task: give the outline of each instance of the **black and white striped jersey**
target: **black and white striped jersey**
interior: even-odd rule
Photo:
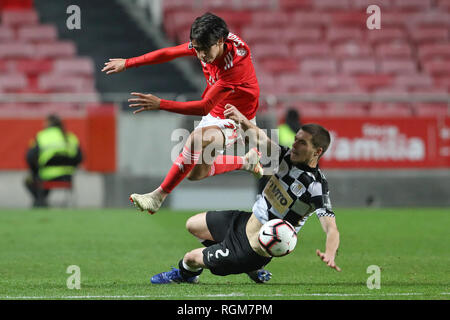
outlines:
[[[281,147],[278,165],[273,174],[270,178],[261,194],[257,195],[257,200],[253,207],[253,212],[261,223],[264,223],[271,219],[280,218],[288,221],[296,228],[297,233],[304,224],[309,216],[314,212],[319,217],[327,216],[334,217],[329,196],[328,183],[320,169],[316,168],[311,168],[306,165],[296,165],[291,162],[290,157],[291,150],[285,147]]]

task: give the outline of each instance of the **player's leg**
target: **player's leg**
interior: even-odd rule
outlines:
[[[203,155],[201,163],[197,163],[193,169],[188,175],[188,180],[200,180],[212,176],[223,174],[227,172],[238,170],[244,170],[252,173],[256,178],[261,178],[263,174],[263,170],[260,162],[261,154],[256,148],[252,148],[245,156],[238,156],[218,154],[218,151],[222,150],[227,146],[235,144],[238,137],[235,126],[232,130],[222,124],[219,126],[210,126],[203,129]]]
[[[184,146],[182,151],[174,162],[163,182],[157,189],[150,193],[144,194],[132,194],[129,199],[142,211],[146,210],[150,213],[154,213],[158,210],[165,199],[170,193],[189,173],[194,167],[200,157],[201,152],[203,148],[202,135],[202,128],[194,130],[188,138]]]

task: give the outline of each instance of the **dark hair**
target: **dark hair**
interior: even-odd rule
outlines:
[[[300,116],[297,110],[292,108],[287,111],[285,119],[286,124],[291,128],[291,130],[295,132],[296,133],[301,127]]]
[[[301,127],[301,131],[302,130],[312,135],[312,143],[315,148],[319,148],[319,147],[323,149],[323,151],[319,157],[319,158],[325,153],[329,146],[331,141],[331,138],[329,133],[325,128],[320,125],[312,123],[310,124],[306,124]]]
[[[208,12],[201,16],[202,17],[197,17],[191,26],[190,37],[191,41],[195,40],[202,49],[208,49],[215,44],[221,39],[226,40],[228,36],[229,32],[227,25],[223,19],[211,13]]]
[[[57,127],[61,130],[63,134],[65,139],[67,139],[66,131],[63,123],[61,119],[58,115],[54,114],[50,114],[47,118],[48,126],[51,127]]]

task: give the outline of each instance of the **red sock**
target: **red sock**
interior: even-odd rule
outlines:
[[[165,192],[170,193],[187,175],[193,168],[196,164],[202,151],[197,151],[191,152],[190,147],[184,146],[182,153],[178,156],[168,173],[166,177],[161,185],[161,187]]]
[[[208,176],[212,176],[222,174],[226,172],[237,170],[241,169],[243,165],[243,157],[237,156],[218,155],[215,159],[213,163],[210,168],[210,170]]]

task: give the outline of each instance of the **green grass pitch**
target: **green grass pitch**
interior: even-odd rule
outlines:
[[[327,267],[315,254],[315,249],[324,250],[325,236],[316,217],[312,216],[302,229],[296,249],[288,256],[274,259],[267,267],[273,274],[272,281],[263,285],[254,284],[246,275],[214,276],[206,269],[201,276],[199,284],[152,285],[148,282],[151,276],[176,265],[185,252],[201,246],[197,240],[185,230],[185,220],[196,212],[177,212],[162,210],[153,216],[128,209],[70,210],[66,209],[32,210],[0,210],[0,299],[180,299],[184,300],[289,299],[303,300],[320,299],[350,299],[354,300],[417,299],[446,300],[450,299],[450,209],[336,209],[337,221],[341,236],[341,242],[337,263],[343,270],[339,273]],[[68,289],[66,281],[72,275],[66,272],[70,265],[79,265],[81,273],[81,289]],[[380,266],[380,289],[368,289],[367,280],[372,274],[366,271],[370,265]]]

